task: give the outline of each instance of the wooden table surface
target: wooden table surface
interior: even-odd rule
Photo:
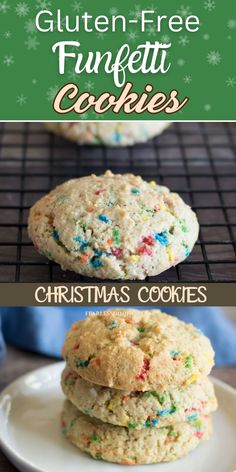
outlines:
[[[6,360],[0,368],[0,391],[7,385],[18,377],[24,374],[29,371],[55,362],[55,359],[49,358],[34,354],[20,351],[9,347]],[[229,368],[215,368],[212,373],[214,376],[222,380],[236,388],[236,367],[231,367]],[[0,450],[0,472],[16,472],[17,470],[7,459]]]

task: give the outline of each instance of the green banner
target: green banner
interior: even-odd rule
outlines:
[[[0,95],[1,105],[0,120],[7,120],[148,120],[235,120],[236,74],[235,48],[236,44],[236,15],[235,0],[197,0],[176,1],[158,0],[152,3],[145,0],[139,0],[137,4],[130,0],[108,1],[46,0],[26,1],[0,0],[0,61],[1,83]]]

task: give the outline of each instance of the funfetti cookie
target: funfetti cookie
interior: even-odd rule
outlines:
[[[68,334],[63,347],[63,354],[70,368],[87,381],[112,388],[130,391],[146,391],[150,390],[165,391],[171,388],[188,386],[199,381],[210,373],[214,363],[214,353],[210,341],[192,325],[183,322],[158,310],[146,310],[142,311],[133,309],[132,310],[104,312],[89,316],[73,325]]]
[[[133,145],[137,143],[144,142],[162,133],[165,129],[169,127],[170,123],[168,122],[157,121],[152,123],[148,122],[103,123],[92,122],[86,123],[70,122],[56,123],[54,122],[45,124],[48,130],[64,137],[79,144],[102,145],[100,144],[111,146],[122,146]]]
[[[107,279],[143,279],[147,276],[157,275],[184,260],[190,253],[197,239],[199,227],[195,213],[191,209],[176,193],[172,193],[165,187],[158,185],[154,182],[146,182],[141,178],[131,174],[115,175],[108,171],[102,176],[93,175],[68,181],[56,188],[40,200],[31,208],[29,218],[29,236],[40,253],[60,264],[63,269],[71,270],[85,276]]]
[[[85,380],[73,371],[70,367],[66,367],[63,372],[61,383],[62,389],[67,398],[81,411],[86,415],[97,418],[104,422],[120,426],[124,426],[130,429],[159,428],[172,425],[176,423],[199,419],[200,416],[209,414],[216,409],[217,405],[213,384],[207,378],[202,380],[198,383],[191,384],[184,387],[179,387],[160,392],[156,391],[139,392],[135,391],[130,392],[97,385]]]
[[[86,416],[77,410],[69,401],[65,401],[64,408],[62,414],[62,432],[70,442],[76,446],[81,450],[88,453],[95,459],[102,459],[107,461],[130,465],[139,464],[148,464],[166,461],[172,461],[185,456],[192,450],[198,446],[200,442],[209,439],[211,432],[211,419],[207,416],[201,417],[197,420],[193,420],[164,428],[154,429],[145,428],[141,430],[129,429],[124,427],[114,426]]]

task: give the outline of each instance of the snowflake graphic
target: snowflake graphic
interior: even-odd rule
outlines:
[[[105,33],[101,32],[98,32],[96,35],[97,39],[100,40],[104,40],[105,38]]]
[[[185,60],[182,58],[181,58],[177,60],[177,64],[179,67],[183,67],[185,64]]]
[[[50,8],[51,6],[51,1],[49,0],[37,0],[35,4],[35,8],[39,10],[45,10]]]
[[[20,106],[25,105],[27,101],[27,97],[23,94],[21,94],[17,96],[16,99],[16,103],[20,105]]]
[[[32,84],[35,85],[38,83],[37,79],[35,78],[33,79],[32,80]]]
[[[81,120],[87,120],[88,116],[89,116],[87,112],[83,113],[81,116]]]
[[[3,36],[4,36],[5,39],[10,39],[12,37],[12,33],[10,31],[6,31]]]
[[[220,51],[210,51],[207,56],[207,61],[209,64],[214,66],[219,64],[221,61],[221,56],[219,52]]]
[[[59,88],[58,85],[53,85],[55,86],[51,86],[48,90],[46,94],[46,97],[48,101],[50,101],[54,100],[55,97],[58,92]]]
[[[82,2],[78,1],[75,1],[72,5],[72,10],[73,8],[74,12],[79,13],[83,7],[83,6]]]
[[[192,77],[190,75],[186,75],[183,80],[184,80],[184,83],[188,85],[192,82]]]
[[[26,2],[21,2],[16,5],[15,11],[17,15],[17,16],[22,17],[24,17],[28,15],[29,11],[29,7]]]
[[[161,36],[161,42],[164,43],[170,43],[170,41],[171,41],[169,36],[166,34],[165,34]]]
[[[139,5],[135,5],[134,10],[132,10],[129,12],[129,16],[130,16],[134,19],[139,19],[141,16],[141,6]]]
[[[37,38],[36,36],[29,36],[25,42],[25,43],[27,50],[29,50],[36,51],[38,47],[40,44],[40,43]]]
[[[78,73],[77,75],[74,69],[71,69],[70,72],[69,70],[67,75],[70,81],[74,82],[77,80],[78,76]]]
[[[216,2],[213,0],[206,0],[204,3],[204,9],[208,11],[208,12],[212,12],[216,7]]]
[[[94,88],[94,82],[90,81],[88,81],[84,83],[84,88],[88,91],[92,91]]]
[[[3,60],[3,64],[7,66],[8,67],[9,67],[15,63],[14,57],[11,55],[5,55]]]
[[[188,45],[190,41],[189,40],[187,36],[188,35],[184,35],[180,36],[178,43],[182,46],[184,47]]]
[[[177,14],[184,18],[185,18],[190,15],[191,15],[191,11],[189,6],[181,5],[179,9],[177,10]]]
[[[151,25],[149,24],[146,29],[147,36],[151,37],[155,37],[157,34],[157,33],[156,29],[154,25]]]
[[[227,23],[227,27],[230,29],[235,29],[236,27],[236,19],[229,19]]]
[[[210,39],[210,35],[207,33],[206,32],[203,36],[204,41],[205,40],[209,40]]]
[[[33,19],[28,19],[25,23],[24,27],[25,31],[29,34],[32,34],[38,31],[37,30],[35,23]]]
[[[96,118],[94,119],[99,120],[103,118],[104,118],[104,114],[99,114],[94,111],[93,110],[92,115]]]
[[[207,112],[209,112],[211,109],[211,105],[209,104],[205,104],[204,106],[204,110]]]
[[[111,7],[109,11],[110,15],[117,15],[118,13],[118,8],[116,7]]]
[[[155,13],[156,9],[156,5],[152,4],[153,5],[150,5],[145,9],[149,11],[150,9],[150,11],[154,11]]]
[[[11,8],[8,1],[6,0],[5,1],[1,1],[0,4],[0,13],[6,14],[6,12],[7,14],[10,8]]]
[[[134,42],[138,39],[139,35],[138,35],[137,31],[130,31],[126,33],[126,35],[128,39],[130,42]]]
[[[227,88],[228,87],[232,88],[235,87],[236,83],[236,81],[235,77],[229,77],[226,81]]]

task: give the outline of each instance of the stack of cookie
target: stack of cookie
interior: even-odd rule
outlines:
[[[211,421],[209,415],[217,406],[213,385],[207,377],[214,363],[214,352],[208,339],[193,326],[182,322],[157,310],[147,311],[130,310],[122,312],[113,311],[94,314],[81,321],[74,324],[68,334],[63,350],[67,364],[62,375],[62,388],[67,398],[62,413],[62,425],[63,431],[68,440],[95,458],[125,464],[144,464],[175,460],[184,456],[192,450],[203,440],[207,440],[211,434]]]

